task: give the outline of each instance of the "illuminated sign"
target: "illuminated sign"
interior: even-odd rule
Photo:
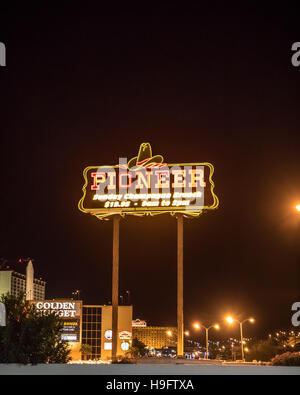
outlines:
[[[80,315],[76,309],[76,302],[55,302],[51,301],[47,302],[43,301],[42,302],[38,302],[34,303],[38,311],[44,313],[42,314],[47,314],[54,313],[54,314],[64,318],[71,318],[77,316],[75,315]]]
[[[132,323],[132,327],[146,327],[147,325],[146,321],[143,321],[139,319],[135,319],[137,320],[133,320]]]
[[[112,340],[112,330],[106,330],[105,333],[105,338],[108,340]]]
[[[124,352],[125,351],[129,350],[130,346],[131,345],[127,342],[122,342],[121,344],[121,348]]]
[[[117,214],[122,215],[152,215],[166,213],[182,213],[193,216],[200,215],[204,210],[217,208],[219,201],[214,192],[214,184],[212,178],[214,167],[208,162],[197,163],[165,164],[162,155],[153,156],[151,147],[149,143],[142,143],[138,155],[127,162],[127,158],[119,158],[119,165],[109,166],[88,166],[83,173],[85,182],[83,188],[83,195],[79,202],[78,206],[81,211],[94,215],[101,219]]]
[[[63,327],[61,331],[61,336],[62,340],[66,340],[72,342],[80,342],[80,328],[81,306],[81,302],[77,301],[63,300],[44,300],[42,301],[32,301],[31,303],[35,305],[37,311],[44,315],[53,314],[57,315],[62,319]]]
[[[126,331],[121,331],[119,334],[119,338],[122,339],[131,339],[132,334],[130,333],[132,332]]]
[[[61,335],[62,340],[64,340],[72,342],[77,342],[79,341],[77,336],[75,335]]]
[[[104,350],[112,350],[112,343],[110,342],[111,343],[108,342],[104,342]]]
[[[80,319],[67,319],[63,321],[63,327],[61,336],[63,340],[78,342],[80,341]]]

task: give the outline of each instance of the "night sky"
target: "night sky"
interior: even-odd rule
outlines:
[[[161,154],[167,163],[209,161],[215,166],[215,191],[220,200],[219,209],[205,213],[197,219],[186,219],[184,225],[184,270],[185,324],[187,330],[196,319],[205,324],[220,322],[228,311],[240,318],[255,317],[256,323],[245,335],[263,335],[272,330],[291,327],[291,304],[300,300],[300,214],[294,210],[300,199],[299,117],[300,107],[300,68],[291,65],[292,44],[300,40],[299,15],[290,2],[288,7],[273,6],[215,1],[208,5],[175,6],[175,2],[151,8],[134,8],[116,5],[110,8],[94,8],[82,1],[81,6],[72,4],[47,7],[28,5],[14,8],[2,5],[0,15],[0,39],[7,47],[7,66],[0,67],[1,161],[1,232],[0,257],[15,259],[22,257],[33,257],[36,272],[47,281],[46,298],[72,297],[72,291],[79,288],[85,304],[107,304],[111,299],[112,241],[112,221],[101,221],[78,210],[77,205],[82,195],[83,170],[87,165],[117,164],[120,157],[136,157],[140,143],[150,141],[154,155]],[[145,319],[152,325],[176,325],[176,220],[168,214],[150,218],[127,217],[120,222],[120,293],[129,290],[135,318]],[[236,333],[225,329],[222,334]]]

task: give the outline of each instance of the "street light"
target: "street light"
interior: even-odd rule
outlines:
[[[200,329],[201,327],[205,329],[206,333],[206,358],[204,359],[208,359],[208,333],[209,329],[214,328],[218,330],[219,328],[220,330],[220,326],[218,324],[212,325],[209,327],[205,327],[204,325],[197,323],[195,323],[194,326],[196,329]]]
[[[298,212],[300,212],[300,204],[297,204],[295,207]]]
[[[254,323],[255,322],[254,318],[248,318],[242,321],[241,322],[234,318],[230,316],[228,316],[227,318],[226,316],[226,320],[229,324],[233,324],[234,322],[238,322],[240,326],[241,342],[241,343],[242,361],[244,362],[245,361],[244,354],[244,348],[243,331],[243,323],[247,322],[248,320],[250,323]]]
[[[174,347],[176,344],[176,339],[173,338],[174,334],[172,330],[168,330],[167,329],[166,334],[169,339],[167,339],[166,343],[167,347]]]
[[[81,290],[80,292],[80,290],[76,290],[72,292],[73,298],[79,300]]]

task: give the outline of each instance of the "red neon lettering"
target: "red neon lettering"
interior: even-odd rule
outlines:
[[[120,174],[119,175],[119,187],[122,188],[126,188],[131,186],[132,184],[132,175],[129,173],[122,173]],[[122,178],[125,177],[123,176],[128,177],[128,181],[129,183],[125,185],[123,185]]]
[[[95,172],[97,173],[91,173],[91,177],[93,178],[93,185],[91,186],[91,190],[98,190],[98,185],[103,182],[104,182],[106,177],[105,178],[105,173],[99,173]]]

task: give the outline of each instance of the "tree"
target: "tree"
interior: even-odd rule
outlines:
[[[69,355],[70,351],[67,342],[61,339],[61,332],[63,325],[62,321],[58,316],[51,314],[43,316],[39,313],[34,305],[25,300],[24,294],[17,297],[9,294],[0,296],[0,302],[5,304],[7,315],[7,325],[4,327],[0,327],[0,363],[16,363],[27,364],[50,363],[67,363],[70,359]]]
[[[300,366],[300,352],[287,352],[279,355],[277,355],[271,360],[271,364],[274,366]]]
[[[92,346],[88,344],[82,344],[80,350],[80,351],[82,354],[84,358],[83,357],[84,361],[87,357],[87,356],[92,354]]]
[[[281,347],[273,342],[272,340],[268,339],[266,340],[260,340],[255,343],[251,345],[249,353],[246,354],[246,359],[249,361],[255,360],[259,361],[263,361],[265,362],[269,361],[277,354],[281,352]]]
[[[264,340],[254,341],[249,345],[250,350],[248,354],[247,352],[246,359],[249,361],[254,360],[265,361],[269,361],[276,356],[287,352],[291,352],[300,351],[300,346],[296,343],[298,342],[298,338],[297,334],[292,331],[286,330],[281,330],[272,335],[273,334],[269,334],[268,338]]]
[[[146,353],[146,347],[144,343],[140,341],[136,338],[135,337],[132,341],[132,344],[130,348],[128,353],[131,354],[132,357],[140,357],[145,355]]]

